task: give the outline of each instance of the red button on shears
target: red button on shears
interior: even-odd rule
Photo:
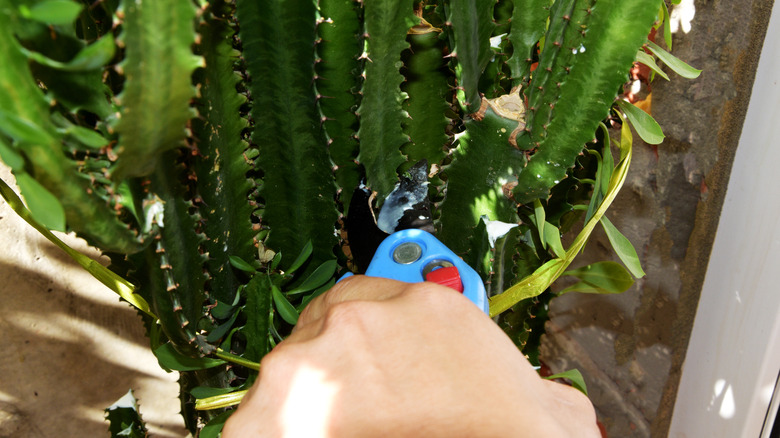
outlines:
[[[450,266],[448,267],[441,267],[433,270],[425,274],[425,280],[446,286],[456,290],[462,293],[464,289],[458,270],[455,266]]]

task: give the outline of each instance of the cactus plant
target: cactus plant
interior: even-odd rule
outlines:
[[[112,257],[111,271],[70,250],[69,254],[139,310],[161,365],[181,372],[182,410],[191,433],[213,437],[244,390],[252,383],[260,358],[288,334],[302,308],[351,266],[348,234],[342,229],[355,187],[364,182],[382,203],[402,172],[421,159],[431,163],[430,192],[438,238],[480,271],[491,292],[491,311],[522,349],[535,358],[533,339],[541,333],[550,284],[563,273],[579,277],[586,291],[624,290],[632,281],[622,268],[604,264],[593,268],[620,286],[599,284],[584,271],[565,271],[599,221],[620,187],[630,162],[630,131],[624,123],[620,142],[612,141],[602,119],[628,120],[655,129],[654,121],[615,101],[650,30],[666,6],[659,0],[384,0],[154,1],[0,0],[0,158],[13,169],[26,206],[4,182],[0,192],[27,221],[67,250],[48,229],[72,230]],[[559,238],[582,213],[587,221],[571,248],[564,250]],[[621,255],[634,275],[643,275],[618,230],[609,229],[625,250]],[[622,154],[616,167],[610,149],[614,142]],[[502,237],[491,230],[506,224],[512,230]]]

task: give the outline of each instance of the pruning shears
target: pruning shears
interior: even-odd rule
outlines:
[[[373,214],[371,191],[363,185],[359,186],[353,194],[346,222],[348,242],[358,271],[368,276],[387,278],[411,283],[429,281],[444,285],[462,293],[485,313],[489,313],[488,302],[483,282],[478,273],[435,237],[428,196],[427,161],[423,159],[402,176],[393,191],[387,196],[376,221]],[[342,279],[352,275],[348,273]]]

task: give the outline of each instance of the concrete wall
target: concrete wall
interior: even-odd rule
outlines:
[[[0,438],[99,437],[108,435],[103,410],[133,388],[151,432],[157,437],[179,437],[185,434],[179,411],[177,376],[163,372],[148,347],[141,321],[129,305],[120,302],[114,294],[28,225],[0,198],[0,333],[4,342],[0,359]],[[72,246],[95,257],[82,240],[60,234]],[[7,167],[0,162],[0,178],[10,183],[14,181]]]
[[[755,71],[772,5],[772,0],[694,1],[695,13],[689,33],[678,31],[674,37],[674,54],[704,72],[693,82],[673,75],[669,83],[659,78],[653,84],[652,111],[668,138],[658,147],[635,143],[635,155],[628,181],[607,215],[637,248],[647,275],[624,294],[616,296],[565,295],[551,302],[551,318],[542,347],[542,355],[555,372],[578,367],[585,375],[592,398],[611,437],[663,437],[667,435],[681,370],[735,153],[750,97]],[[589,243],[586,255],[578,263],[585,264],[614,257],[602,232]]]

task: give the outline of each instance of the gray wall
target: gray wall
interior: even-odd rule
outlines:
[[[689,33],[678,32],[674,37],[673,53],[703,72],[697,80],[687,80],[672,74],[671,83],[659,78],[653,83],[652,112],[668,137],[657,147],[642,144],[635,135],[634,158],[627,182],[607,215],[636,247],[647,275],[624,294],[613,296],[564,295],[551,303],[551,317],[542,346],[542,357],[555,373],[575,367],[583,371],[600,418],[611,437],[665,437],[670,423],[678,382],[732,164],[747,109],[759,54],[773,2],[769,0],[695,1],[696,13]],[[575,263],[583,265],[598,260],[615,259],[605,236],[599,230],[587,247],[587,254]]]

